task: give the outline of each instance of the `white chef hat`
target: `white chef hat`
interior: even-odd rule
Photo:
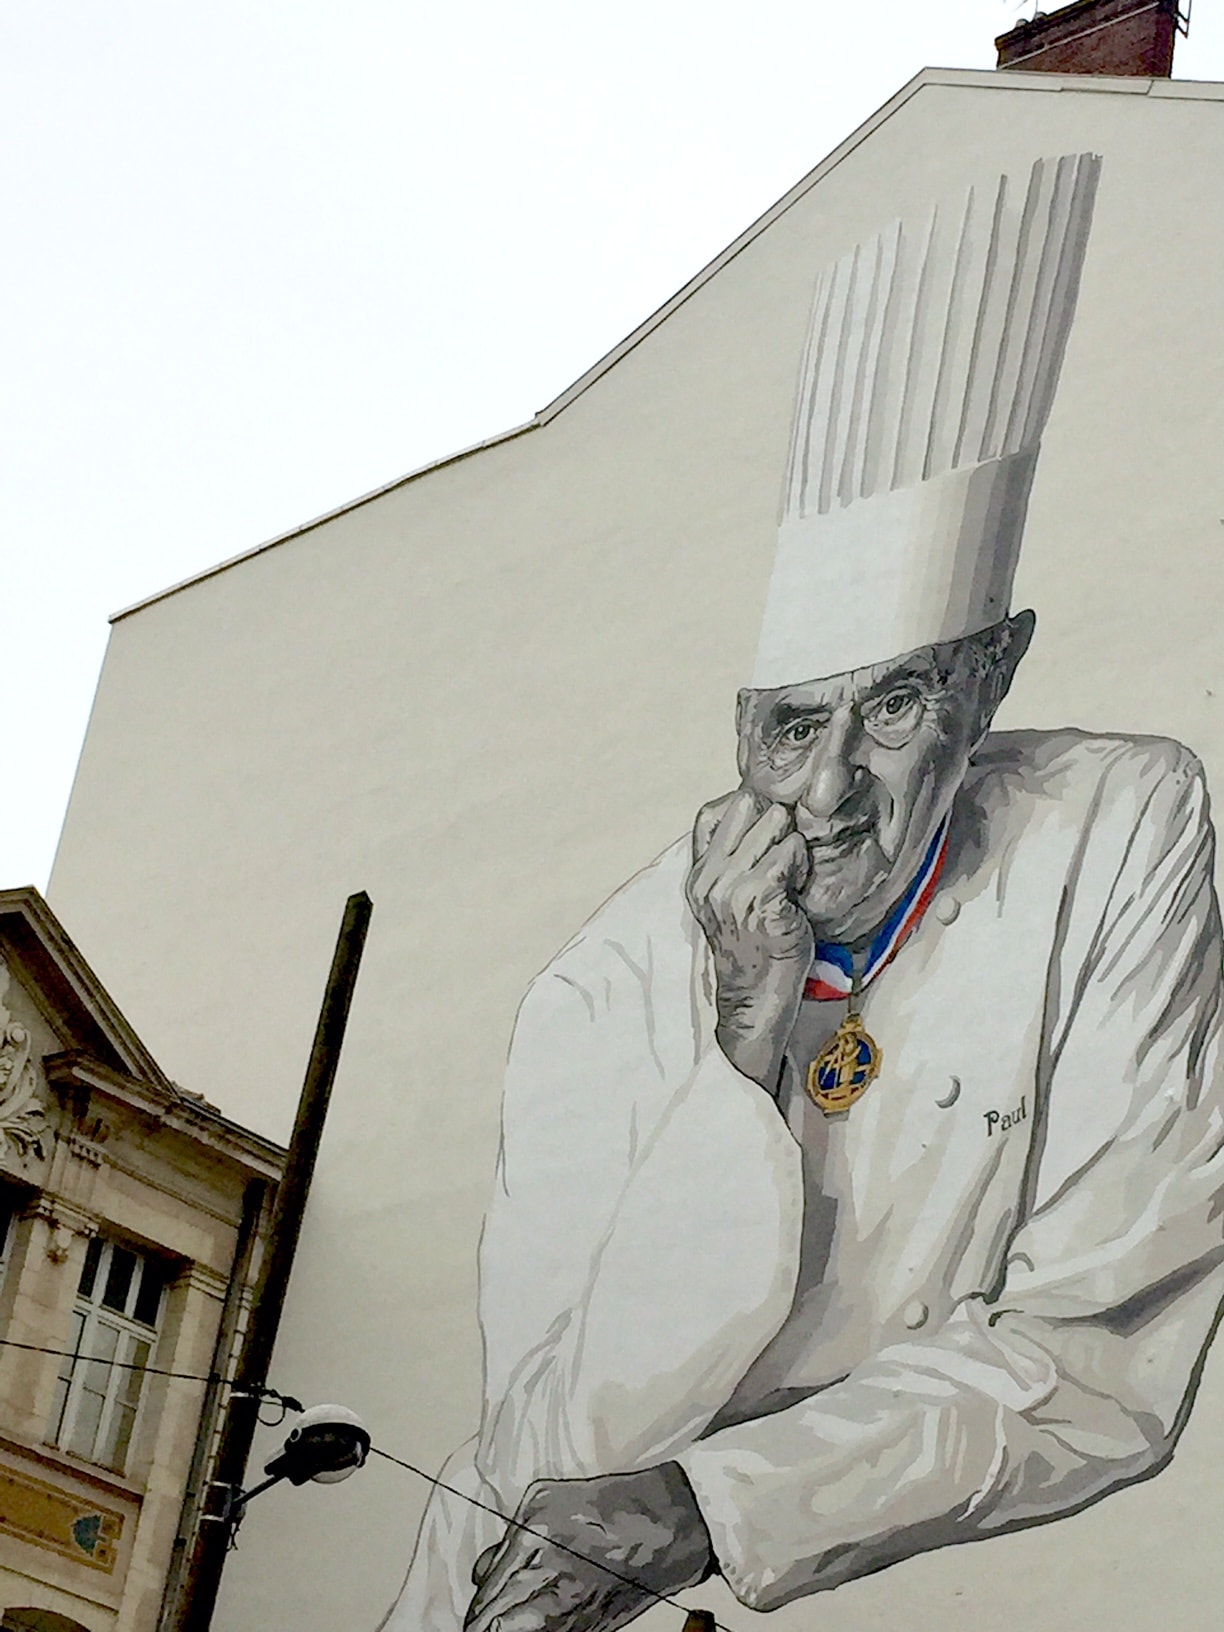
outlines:
[[[751,685],[770,689],[868,666],[925,645],[966,635],[1006,618],[1031,482],[1073,315],[1100,164],[1096,154],[1078,154],[1035,162],[1026,186],[1007,176],[891,226],[826,269],[818,283],[800,381],[778,544]]]

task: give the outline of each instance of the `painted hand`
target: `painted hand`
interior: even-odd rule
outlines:
[[[712,949],[717,984],[718,1042],[732,1065],[771,1092],[776,1089],[784,1050],[797,1013],[814,950],[813,930],[796,897],[806,881],[809,862],[807,847],[787,806],[766,803],[758,794],[743,789],[700,810],[693,832],[693,864],[686,886],[688,902]]]
[[[500,1544],[481,1555],[472,1573],[477,1590],[464,1623],[465,1632],[615,1632],[648,1608],[658,1594],[670,1594],[704,1580],[714,1567],[710,1540],[688,1481],[677,1464],[669,1463],[642,1472],[581,1480],[541,1481],[527,1490],[515,1518],[534,1533],[511,1526]]]

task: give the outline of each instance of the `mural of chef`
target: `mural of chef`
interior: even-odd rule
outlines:
[[[533,984],[520,1010],[505,1082],[503,1151],[480,1259],[487,1401],[480,1436],[452,1459],[426,1516],[406,1589],[389,1625],[402,1632],[607,1632],[717,1571],[744,1604],[765,1611],[932,1548],[1058,1517],[1158,1469],[1177,1441],[1224,1292],[1224,1088],[1219,1057],[1222,953],[1207,797],[1196,759],[1174,742],[1068,731],[990,733],[991,722],[1034,632],[1033,614],[1008,612],[1027,498],[1074,311],[1100,164],[1092,154],[1039,163],[891,227],[829,268],[819,283],[799,394],[777,554],[754,675],[738,702],[739,788],[702,809],[693,830],[611,899]]]

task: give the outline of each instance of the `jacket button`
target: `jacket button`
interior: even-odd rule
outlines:
[[[939,923],[945,926],[949,926],[955,922],[960,910],[960,903],[955,897],[949,894],[940,894],[934,904],[934,914]]]
[[[927,1322],[929,1315],[929,1308],[923,1301],[916,1299],[908,1303],[903,1312],[903,1322],[907,1329],[916,1330],[922,1327]]]
[[[949,1108],[954,1105],[960,1096],[961,1088],[961,1082],[958,1076],[952,1075],[949,1080],[949,1086],[947,1092],[942,1096],[936,1098],[936,1104],[941,1108]]]

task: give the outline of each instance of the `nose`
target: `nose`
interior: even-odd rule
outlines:
[[[860,734],[853,712],[848,709],[834,716],[814,749],[806,783],[800,792],[796,804],[796,825],[804,837],[814,837],[844,806],[858,785],[862,770],[858,755]]]

